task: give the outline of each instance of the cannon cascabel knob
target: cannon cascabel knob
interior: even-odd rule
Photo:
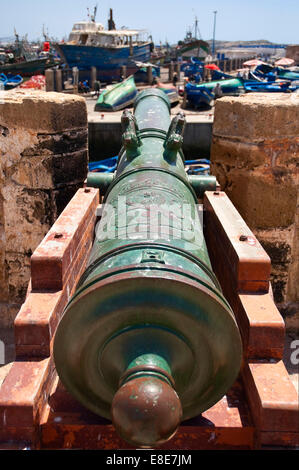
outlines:
[[[182,418],[182,409],[180,400],[174,389],[165,381],[156,377],[150,376],[142,376],[130,380],[120,387],[114,397],[112,404],[112,420],[115,427],[120,436],[126,441],[135,446],[146,448],[159,445],[167,441],[173,436],[177,429]]]

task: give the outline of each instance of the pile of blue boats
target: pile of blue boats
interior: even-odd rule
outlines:
[[[23,82],[23,78],[19,75],[6,74],[2,73],[0,75],[0,88],[7,90],[12,89],[18,86]]]
[[[200,107],[205,105],[212,106],[216,98],[227,95],[236,96],[244,93],[253,92],[281,92],[288,93],[293,92],[299,89],[299,70],[290,70],[265,64],[258,65],[255,69],[249,71],[246,78],[239,76],[232,76],[219,70],[211,70],[212,81],[206,82],[201,82],[204,73],[204,63],[192,58],[191,62],[182,66],[185,75],[189,80],[185,86],[185,94],[188,104],[195,108]]]
[[[88,167],[90,173],[113,173],[117,170],[119,156],[115,156],[105,159],[99,161],[89,162]],[[191,175],[197,174],[208,175],[210,174],[210,160],[201,158],[193,160],[185,160],[184,164],[186,172]]]

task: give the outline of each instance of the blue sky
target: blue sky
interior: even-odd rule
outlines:
[[[235,0],[159,0],[97,0],[93,1],[87,0],[0,0],[0,37],[13,36],[14,25],[21,36],[27,32],[30,39],[41,37],[42,26],[44,23],[50,34],[60,39],[64,36],[68,36],[74,22],[86,19],[87,15],[87,7],[92,7],[98,2],[98,11],[97,20],[106,26],[109,8],[114,8],[114,17],[117,27],[125,26],[140,29],[147,29],[153,36],[155,43],[167,39],[171,44],[184,37],[187,28],[193,24],[195,15],[198,17],[200,31],[203,39],[211,39],[213,32],[213,11],[217,9],[216,39],[229,40],[267,39],[274,42],[287,43],[299,43],[299,0],[249,0],[245,1]]]

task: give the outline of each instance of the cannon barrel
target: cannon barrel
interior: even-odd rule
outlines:
[[[185,171],[182,146],[185,117],[180,113],[170,121],[170,105],[165,93],[156,89],[148,89],[139,94],[135,102],[134,115],[128,109],[122,115],[123,143],[116,172],[108,178],[109,186],[105,195],[102,218],[96,228],[96,236],[87,268],[66,308],[55,335],[54,356],[57,371],[66,388],[86,407],[99,415],[112,420],[119,435],[132,445],[143,447],[154,447],[173,437],[181,421],[198,415],[216,403],[227,391],[238,375],[242,356],[242,346],[239,331],[231,308],[223,295],[210,263],[197,202],[197,190],[202,191],[205,186],[204,179],[189,178]],[[207,178],[207,187],[211,189],[212,179]]]

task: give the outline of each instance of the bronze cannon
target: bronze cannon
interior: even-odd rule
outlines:
[[[238,328],[231,307],[224,297],[211,265],[203,233],[202,223],[198,209],[198,196],[215,185],[213,177],[189,177],[185,172],[182,147],[185,118],[181,113],[170,120],[170,106],[167,96],[157,89],[148,89],[139,94],[135,102],[134,114],[126,110],[122,116],[123,146],[120,152],[117,170],[114,175],[91,176],[92,184],[97,185],[105,192],[102,217],[96,228],[95,240],[87,268],[66,308],[55,335],[54,356],[57,371],[64,385],[83,405],[97,414],[112,420],[117,431],[124,440],[138,447],[152,447],[163,443],[173,436],[182,420],[196,416],[219,401],[237,378],[242,358],[242,345]]]

